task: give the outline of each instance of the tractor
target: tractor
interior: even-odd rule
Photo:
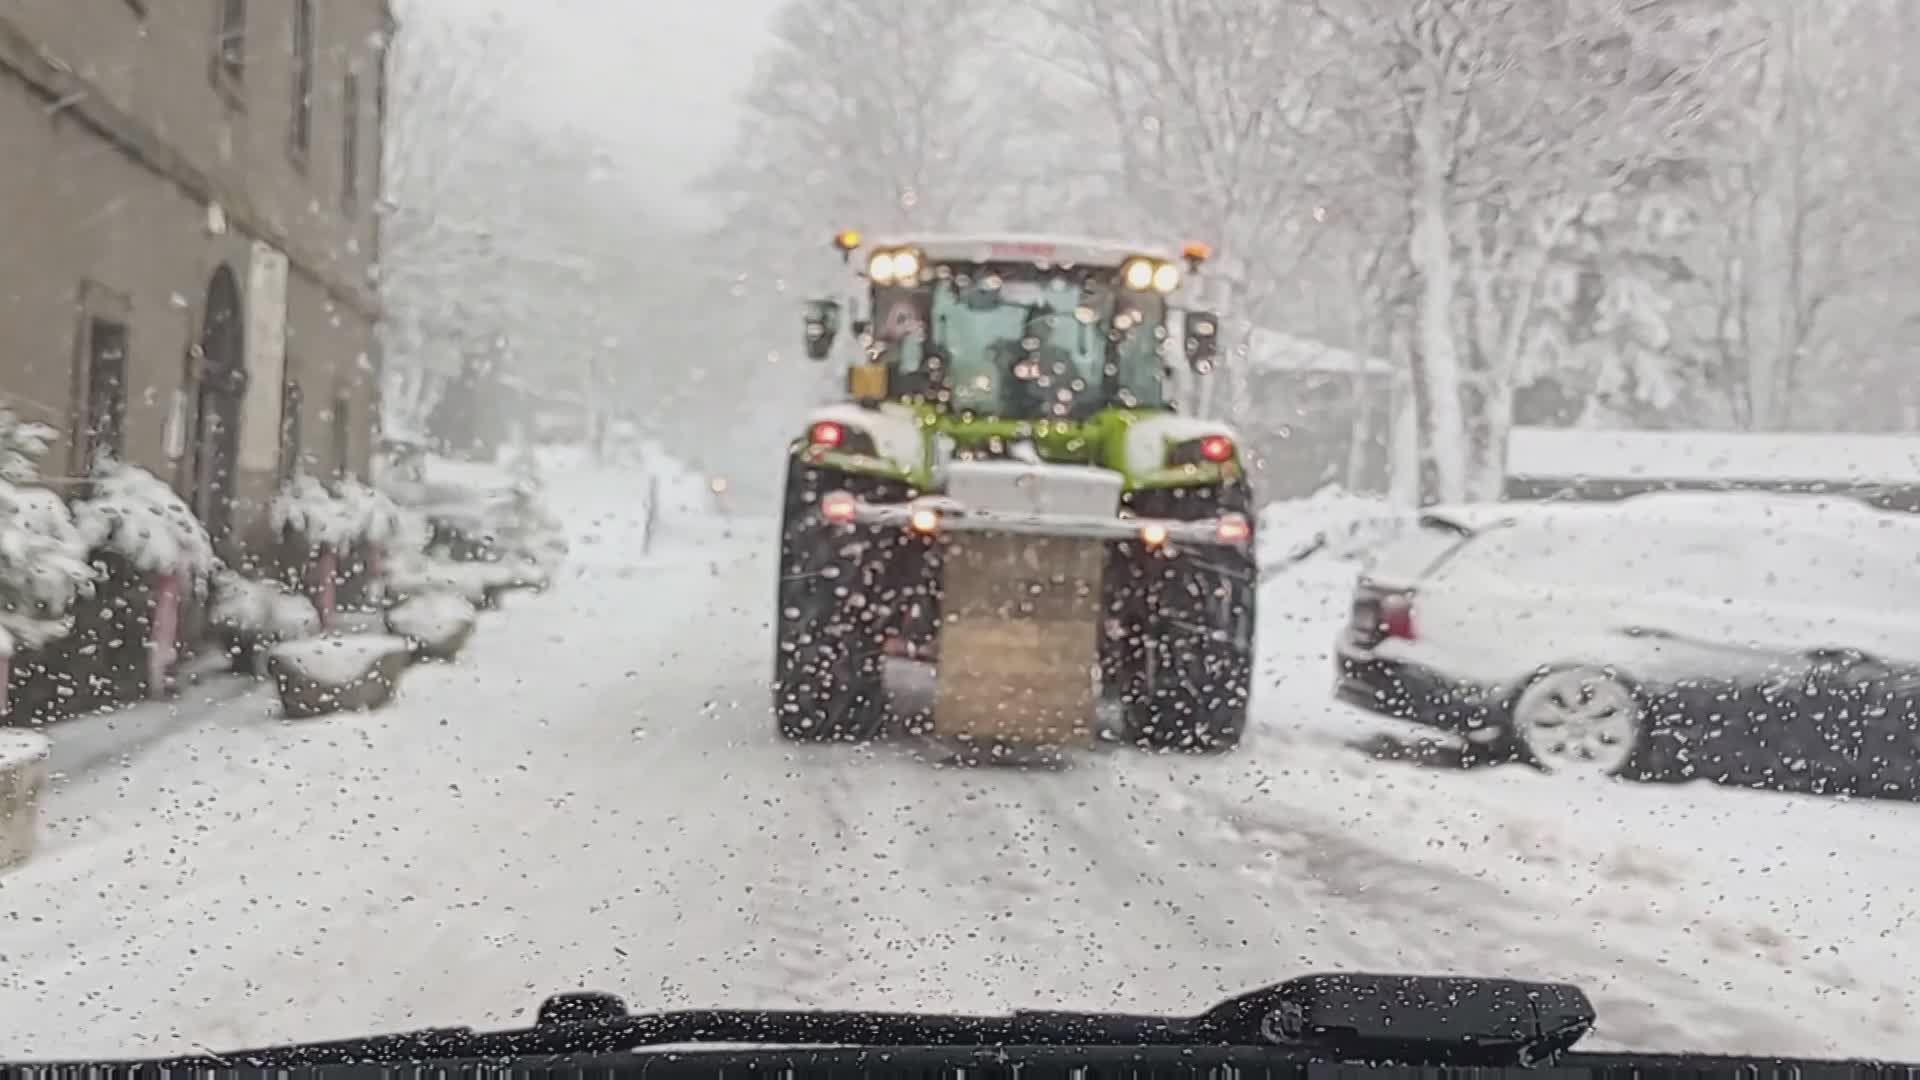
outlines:
[[[1041,236],[910,236],[871,242],[850,231],[833,239],[857,291],[804,304],[804,348],[811,361],[845,360],[844,398],[815,408],[788,447],[780,542],[772,704],[779,734],[790,741],[865,741],[888,726],[888,672],[900,664],[931,665],[933,696],[921,733],[981,750],[1088,747],[1105,737],[1151,749],[1214,753],[1235,749],[1247,727],[1258,577],[1253,496],[1244,451],[1227,425],[1179,413],[1171,396],[1178,355],[1199,375],[1211,370],[1219,351],[1216,314],[1177,308],[1175,298],[1211,255],[1203,243],[1177,249]]]

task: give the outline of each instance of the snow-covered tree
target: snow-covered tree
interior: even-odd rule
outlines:
[[[1591,204],[1637,171],[1680,154],[1700,130],[1726,55],[1714,45],[1715,19],[1659,4],[1628,6],[1602,0],[1358,0],[1346,5],[1315,5],[1349,76],[1330,115],[1347,121],[1323,126],[1335,153],[1345,140],[1363,163],[1378,160],[1383,130],[1397,143],[1410,219],[1409,252],[1419,285],[1413,368],[1438,498],[1496,497],[1501,487],[1514,384],[1554,253]]]
[[[521,47],[497,15],[488,18],[422,0],[397,5],[400,30],[386,48],[389,105],[383,153],[381,289],[388,313],[383,325],[383,419],[393,433],[417,438],[427,435],[432,414],[450,381],[462,377],[466,358],[498,332],[459,300],[490,274],[495,255],[491,218],[499,207],[513,201],[503,189],[495,132],[502,116],[500,89],[521,58]]]
[[[25,421],[9,409],[0,408],[0,657],[11,657],[16,645],[34,649],[65,635],[72,627],[72,606],[92,585],[95,573],[87,560],[88,546],[64,502],[52,491],[34,485],[40,480],[39,465],[56,433],[48,426]]]

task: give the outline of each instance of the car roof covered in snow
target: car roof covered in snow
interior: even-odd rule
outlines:
[[[911,234],[877,238],[868,246],[875,249],[910,247],[918,249],[929,262],[964,262],[1029,261],[1051,265],[1117,266],[1133,256],[1146,256],[1167,261],[1178,259],[1178,252],[1162,244],[1130,243],[1090,237],[1038,234]]]

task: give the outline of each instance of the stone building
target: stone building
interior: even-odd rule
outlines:
[[[301,462],[310,473],[365,472],[377,423],[378,199],[385,112],[385,45],[394,30],[388,0],[0,0],[0,346],[0,399],[63,433],[44,471],[68,486],[83,481],[98,450],[143,466],[174,484],[209,526],[230,563],[272,550],[266,510],[279,481]]]

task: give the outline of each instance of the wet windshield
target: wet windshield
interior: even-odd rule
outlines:
[[[1598,1048],[1920,1059],[1920,0],[0,0],[0,1076],[8,1059],[185,1053],[424,1028],[521,1026],[548,994],[601,989],[635,1008],[1192,1011],[1296,974],[1354,970],[1573,981],[1596,999]]]

